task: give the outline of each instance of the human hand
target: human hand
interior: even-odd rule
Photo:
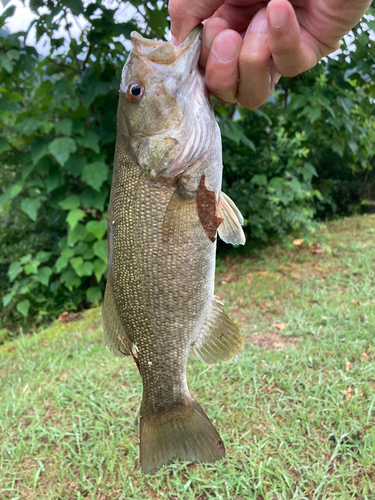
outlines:
[[[268,1],[254,0],[169,0],[172,36],[176,44],[182,43],[191,30],[202,21],[206,20],[203,33],[200,65],[205,68],[206,82],[209,91],[220,100],[227,103],[237,102],[250,109],[254,109],[266,101],[272,92],[280,76],[294,76],[315,66],[321,59],[339,48],[341,38],[358,22],[370,4],[371,0],[272,0]]]

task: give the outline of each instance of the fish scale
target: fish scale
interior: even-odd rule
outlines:
[[[140,371],[143,389],[140,417],[140,458],[142,471],[149,472],[175,458],[198,462],[212,462],[225,455],[225,447],[219,435],[202,409],[190,395],[186,379],[186,368],[190,349],[193,344],[197,356],[207,363],[232,360],[237,357],[244,344],[237,327],[223,311],[214,296],[214,281],[217,226],[221,239],[236,244],[245,242],[239,212],[232,201],[220,192],[222,173],[220,133],[197,65],[201,40],[201,28],[197,28],[180,47],[175,49],[172,44],[148,40],[133,32],[132,37],[134,47],[124,68],[118,111],[116,152],[108,218],[108,242],[109,255],[108,278],[103,309],[103,318],[105,338],[112,352],[120,356],[132,354]]]

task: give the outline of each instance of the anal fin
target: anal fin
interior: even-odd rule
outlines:
[[[205,363],[213,365],[222,362],[230,361],[238,357],[243,348],[243,339],[238,327],[234,323],[228,315],[222,310],[216,297],[215,297],[208,316],[205,321],[201,332],[194,344],[194,350],[198,358]]]
[[[108,278],[105,295],[102,314],[103,320],[103,325],[105,341],[107,346],[114,355],[122,357],[131,354],[132,343],[126,334],[115,305],[113,290],[110,278]]]
[[[245,243],[245,236],[241,225],[243,225],[244,221],[243,217],[239,210],[234,203],[225,193],[221,192],[219,198],[217,206],[218,217],[222,218],[223,220],[218,229],[218,233],[221,239],[225,242],[237,245]]]

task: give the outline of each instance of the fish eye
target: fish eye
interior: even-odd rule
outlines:
[[[145,91],[144,86],[141,82],[135,81],[131,83],[130,83],[128,87],[127,92],[126,94],[129,101],[134,102],[139,102],[143,96]]]

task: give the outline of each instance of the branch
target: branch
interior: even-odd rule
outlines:
[[[79,72],[74,68],[73,68],[70,66],[62,63],[58,63],[52,59],[48,56],[45,58],[51,63],[55,65],[64,69],[68,69],[74,72]]]
[[[70,30],[69,25],[69,23],[67,19],[67,11],[68,10],[64,9],[64,16],[66,23],[66,29],[69,35],[69,37],[72,44],[73,40]],[[83,71],[81,67],[80,63],[75,50],[73,50],[73,53],[77,67],[79,73],[81,74]]]

